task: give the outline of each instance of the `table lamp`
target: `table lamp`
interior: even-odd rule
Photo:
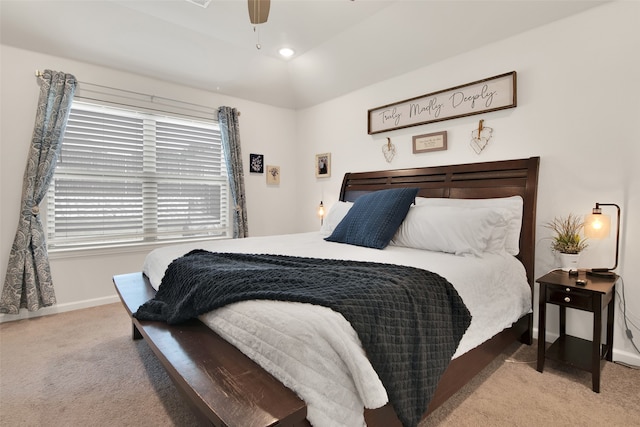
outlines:
[[[616,269],[618,265],[619,246],[620,234],[620,220],[621,212],[620,208],[617,204],[607,203],[596,203],[595,207],[590,215],[585,215],[584,229],[584,233],[586,237],[594,239],[602,239],[609,236],[611,227],[611,220],[610,216],[602,213],[601,206],[614,206],[617,210],[616,242],[615,259],[615,263],[613,267],[609,268],[593,268],[585,272],[590,275],[605,277],[611,277],[616,274],[611,271]]]
[[[325,215],[325,209],[322,201],[321,201],[318,207],[317,212],[318,217],[320,217],[321,221],[321,226],[323,223],[323,219]]]

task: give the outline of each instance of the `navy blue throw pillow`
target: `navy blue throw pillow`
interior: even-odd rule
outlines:
[[[418,192],[418,188],[401,188],[397,189],[381,190],[367,194],[358,198],[342,221],[338,224],[331,235],[324,239],[328,241],[382,249],[387,246],[405,217]]]

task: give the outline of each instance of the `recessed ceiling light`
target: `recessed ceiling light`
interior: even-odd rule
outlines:
[[[278,51],[280,55],[286,58],[288,58],[294,55],[294,53],[295,53],[293,49],[286,47],[279,49],[279,51]]]

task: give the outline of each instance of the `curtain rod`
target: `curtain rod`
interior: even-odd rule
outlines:
[[[78,81],[79,84],[92,86],[94,87],[121,92],[144,97],[148,98],[152,103],[155,102],[162,105],[163,104],[155,101],[156,100],[163,100],[167,101],[209,110],[217,112],[219,108],[202,105],[170,98],[159,96],[123,89],[113,87],[109,86],[86,82]],[[35,70],[35,77],[42,77],[43,75],[40,70]],[[87,91],[100,93],[99,91],[87,89],[89,90]],[[79,96],[81,98],[92,99],[94,98]],[[240,116],[240,112],[238,110],[238,116]],[[103,92],[103,94],[108,95],[108,94]]]

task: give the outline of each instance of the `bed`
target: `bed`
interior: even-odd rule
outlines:
[[[482,342],[464,341],[441,378],[424,416],[441,404],[467,382],[515,339],[530,344],[532,337],[531,303],[533,280],[535,210],[539,157],[526,159],[385,171],[349,173],[344,176],[339,203],[347,204],[366,194],[392,188],[419,188],[418,199],[425,200],[460,199],[467,200],[520,198],[522,211],[514,253],[497,262],[518,261],[528,293],[528,307],[502,330],[483,338]],[[307,404],[287,387],[229,343],[234,338],[223,330],[212,331],[209,318],[202,318],[173,326],[162,322],[146,321],[133,318],[134,338],[144,337],[161,361],[179,389],[204,423],[216,425],[307,425]],[[147,264],[157,262],[152,259],[143,266],[146,274],[134,273],[114,277],[114,282],[124,304],[131,315],[142,303],[153,297],[159,280],[157,270]],[[300,253],[304,256],[312,255],[304,249],[307,242],[314,246],[318,238],[317,233],[304,233],[300,236],[280,237],[279,253],[286,255]],[[364,415],[367,425],[401,425],[391,405],[387,404],[377,409],[365,409]],[[369,253],[375,252],[374,257],[386,258],[396,253],[400,259],[411,259],[411,251],[401,246],[392,245],[383,251],[367,249],[355,258],[369,260]],[[170,260],[188,250],[188,246],[164,249],[162,261],[158,261],[161,272]],[[239,241],[227,241],[225,251],[234,251],[233,246],[243,244]],[[258,238],[252,244],[256,248],[268,238]],[[328,252],[336,252],[334,245]],[[487,264],[493,263],[487,255]],[[456,271],[455,265],[449,270]]]

